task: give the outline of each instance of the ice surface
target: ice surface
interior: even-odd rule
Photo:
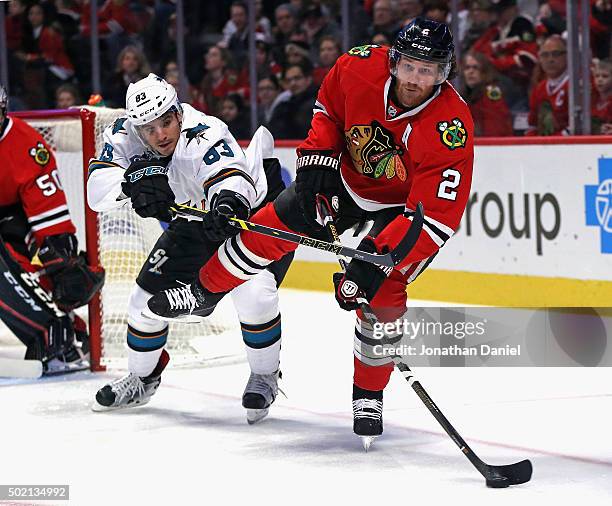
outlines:
[[[612,441],[610,434],[612,391],[609,369],[497,368],[447,369],[419,368],[416,372],[433,399],[476,452],[488,463],[501,464],[531,458],[535,468],[531,483],[502,490],[490,490],[399,374],[394,374],[385,394],[385,431],[366,455],[352,429],[351,405],[353,316],[337,308],[331,294],[283,290],[281,297],[283,319],[282,386],[289,398],[279,397],[266,421],[249,427],[239,401],[249,373],[237,339],[227,343],[227,353],[236,356],[208,367],[167,370],[158,393],[146,407],[110,413],[92,413],[88,407],[97,389],[121,371],[98,374],[85,373],[34,382],[0,380],[0,484],[70,484],[70,502],[41,504],[99,505],[235,504],[245,500],[247,505],[336,504],[445,504],[496,505],[566,504],[597,505],[612,504]]]

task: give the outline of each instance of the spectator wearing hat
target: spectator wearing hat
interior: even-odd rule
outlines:
[[[325,37],[330,37],[334,38],[339,36],[339,26],[334,22],[329,20],[324,14],[320,5],[316,4],[312,4],[306,9],[301,27],[306,36],[306,41],[310,46],[311,50],[310,57],[311,61],[315,63],[319,63],[319,52],[321,40]]]
[[[318,56],[319,65],[313,70],[313,82],[316,87],[319,87],[327,74],[331,69],[337,60],[342,54],[339,42],[334,36],[325,36],[321,38],[319,46],[319,58]]]
[[[308,64],[312,65],[310,58],[310,48],[307,42],[299,40],[291,41],[285,46],[285,68],[287,65],[302,64],[308,62]]]
[[[612,135],[612,59],[599,60],[595,65],[593,74],[595,92],[593,99],[592,115],[593,125],[593,134],[599,134]]]
[[[498,0],[492,4],[498,17],[497,22],[492,26],[473,44],[472,50],[484,53],[498,71],[509,78],[512,86],[508,99],[513,112],[526,111],[528,102],[527,93],[528,87],[533,70],[537,63],[537,44],[535,40],[535,30],[530,20],[520,14],[516,0]]]
[[[462,49],[464,53],[470,50],[475,42],[482,37],[484,33],[494,25],[496,20],[496,16],[491,4],[491,0],[473,0],[469,3],[468,20],[468,27],[461,41]]]
[[[263,33],[256,33],[256,51],[255,56],[257,76],[258,80],[268,75],[273,75],[279,79],[282,74],[282,69],[281,65],[274,61],[271,50],[271,46],[267,41]],[[246,77],[248,77],[248,70],[245,66],[242,71],[246,71]]]
[[[541,47],[539,53],[540,65],[546,78],[538,83],[530,95],[529,128],[525,135],[567,135],[569,122],[568,110],[569,96],[569,78],[567,68],[567,50],[565,40],[560,36],[555,34],[547,38]]]
[[[310,126],[317,90],[312,81],[312,67],[310,63],[288,65],[283,76],[284,84],[290,95],[288,99],[277,106],[270,120],[269,128],[276,139],[293,139],[302,140],[306,138]]]
[[[461,94],[469,106],[474,122],[474,131],[476,136],[513,136],[512,117],[501,88],[498,82],[495,69],[485,56],[481,53],[469,52],[463,55],[461,69],[463,80],[463,89]]]

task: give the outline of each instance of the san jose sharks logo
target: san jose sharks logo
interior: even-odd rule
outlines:
[[[210,127],[199,122],[196,126],[182,130],[184,131],[181,132],[186,134],[187,142],[187,147],[191,141],[195,139],[199,145],[201,139],[207,140],[204,135],[204,132],[210,128]]]
[[[457,148],[464,148],[468,137],[468,135],[463,123],[459,118],[454,118],[452,122],[442,121],[437,124],[437,128],[440,134],[440,138],[443,144],[451,151]]]
[[[124,117],[119,117],[121,118],[117,118],[113,124],[112,129],[112,134],[122,133],[126,135],[127,135],[127,130],[125,129],[124,124],[128,118]]]

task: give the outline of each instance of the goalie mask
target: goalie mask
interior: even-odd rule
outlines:
[[[438,85],[454,77],[456,63],[454,53],[454,46],[451,32],[445,24],[423,18],[418,17],[399,32],[395,42],[389,52],[389,68],[392,75],[399,78],[399,64],[403,56],[412,59],[437,64],[438,73],[434,80],[433,84]]]
[[[128,117],[132,126],[139,137],[146,146],[151,147],[142,134],[142,127],[160,118],[166,113],[171,111],[176,113],[179,123],[181,123],[183,111],[176,92],[175,88],[163,79],[152,73],[146,77],[135,83],[131,83],[128,88],[126,96],[126,109]]]

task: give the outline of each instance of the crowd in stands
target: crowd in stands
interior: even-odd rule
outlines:
[[[317,89],[341,53],[340,0],[317,0],[255,1],[257,90],[249,89],[247,4],[241,0],[208,2],[185,0],[185,45],[189,104],[223,119],[237,138],[250,137],[250,95],[255,92],[258,102],[258,123],[267,125],[277,139],[302,139],[307,135]],[[568,134],[569,76],[567,66],[566,0],[470,0],[459,2],[458,79],[453,82],[472,110],[478,136],[553,135]],[[74,104],[82,104],[92,91],[90,51],[90,0],[14,0],[0,7],[6,9],[6,29],[12,109],[64,108]],[[103,104],[113,107],[123,107],[127,86],[154,71],[179,88],[179,71],[176,61],[177,33],[174,0],[98,0],[98,14],[101,57]],[[374,44],[391,45],[399,30],[418,15],[450,23],[450,0],[350,0],[350,45]],[[610,57],[612,25],[612,0],[582,0],[590,3],[590,39],[592,62],[592,132],[598,134],[612,134],[612,61]]]

